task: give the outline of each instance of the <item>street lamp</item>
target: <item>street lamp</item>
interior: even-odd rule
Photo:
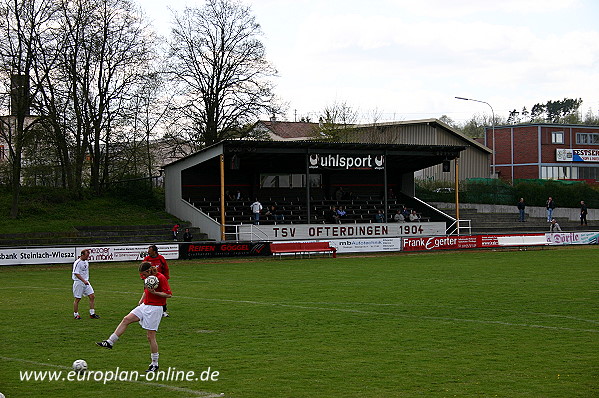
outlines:
[[[497,177],[496,176],[496,172],[495,151],[496,153],[495,146],[495,122],[494,111],[491,105],[487,102],[475,99],[460,97],[456,96],[455,98],[461,100],[472,101],[486,104],[487,105],[491,108],[492,114],[492,141],[493,145],[492,160],[492,164],[493,178]]]

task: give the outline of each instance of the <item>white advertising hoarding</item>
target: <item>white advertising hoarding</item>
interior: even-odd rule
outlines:
[[[93,246],[77,247],[77,253],[80,253],[84,249],[90,249],[91,253],[89,261],[94,262],[125,261],[141,261],[147,254],[148,245],[122,246],[110,246]],[[159,254],[165,257],[165,259],[178,259],[178,247],[177,243],[172,245],[157,245]]]
[[[332,247],[336,248],[338,253],[372,252],[394,252],[401,251],[401,238],[377,238],[375,239],[354,239],[332,240],[328,241]]]
[[[394,252],[401,251],[401,238],[365,238],[363,239],[341,239],[343,240],[335,239],[318,241],[310,240],[286,241],[286,243],[326,242],[328,242],[330,246],[337,249],[337,254],[342,253],[351,253],[362,252],[366,253],[379,252]],[[296,255],[291,253],[287,255]]]
[[[559,233],[546,233],[546,243],[550,245],[560,245],[583,244],[587,245],[590,244],[598,244],[599,234],[598,232],[573,232],[571,233],[561,232]]]
[[[335,239],[368,238],[410,237],[421,236],[438,236],[445,235],[445,222],[418,222],[416,223],[380,223],[358,224],[293,224],[271,225],[255,225],[247,224],[239,226],[239,240],[265,240],[269,241],[292,240],[324,240]]]
[[[43,264],[51,264],[70,263],[74,262],[77,257],[76,253],[77,253],[76,249],[71,247],[72,248],[41,248],[19,249],[7,248],[9,249],[0,249],[0,266],[7,265]]]
[[[89,261],[94,262],[125,261],[141,261],[147,254],[147,249],[149,245],[138,245],[134,246],[95,246],[44,248],[32,248],[18,249],[12,248],[0,249],[0,266],[7,265],[21,265],[36,264],[43,265],[73,263],[80,254],[82,249],[90,249],[91,253]],[[167,259],[178,259],[178,245],[174,244],[172,245],[157,245],[160,254]]]

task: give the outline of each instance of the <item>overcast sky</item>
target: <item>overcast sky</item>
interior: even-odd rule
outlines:
[[[397,121],[439,117],[444,114],[461,123],[475,114],[491,114],[491,109],[485,104],[456,100],[455,95],[489,102],[497,115],[507,117],[510,110],[530,109],[534,104],[566,98],[583,98],[583,114],[590,108],[596,115],[599,111],[599,0],[506,0],[496,1],[462,0],[243,0],[251,9],[262,29],[268,59],[278,70],[276,94],[288,103],[287,121],[308,115],[315,121],[323,108],[336,102],[344,102],[360,112],[361,122],[372,122],[374,113],[382,115],[379,121]],[[161,33],[168,33],[169,9],[181,10],[186,6],[201,7],[204,0],[138,0]]]

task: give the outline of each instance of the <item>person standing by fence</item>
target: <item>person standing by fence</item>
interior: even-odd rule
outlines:
[[[547,217],[547,222],[551,222],[551,221],[553,218],[552,214],[555,207],[555,202],[554,202],[552,197],[549,197],[546,203]]]
[[[525,220],[525,205],[524,198],[520,198],[519,203],[518,201],[517,207],[519,211],[519,222],[524,222]]]
[[[581,227],[583,224],[586,226],[588,225],[587,220],[588,208],[584,201],[582,201],[580,202],[581,208],[580,217]]]

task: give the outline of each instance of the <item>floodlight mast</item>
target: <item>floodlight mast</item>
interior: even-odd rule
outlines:
[[[493,107],[487,102],[480,100],[456,96],[455,98],[460,100],[471,101],[487,104],[491,109],[492,113],[492,142],[493,146],[492,159],[492,164],[493,178],[496,178],[496,169],[495,152],[496,154],[495,145],[495,119]]]

